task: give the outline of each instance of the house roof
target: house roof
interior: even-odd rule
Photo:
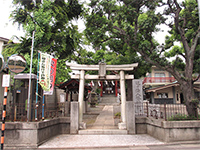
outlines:
[[[79,81],[75,79],[69,79],[69,80],[61,84],[60,83],[60,87],[59,85],[58,88],[66,90],[64,89],[68,89],[68,91],[78,91],[79,89]],[[90,86],[86,85],[83,87],[87,90],[92,90],[92,88]]]
[[[179,83],[175,82],[177,83],[168,84],[168,85],[161,86],[154,88],[146,90],[145,92],[150,93],[150,92],[154,92],[164,89],[172,87],[176,87],[179,86]],[[195,90],[199,92],[200,92],[200,87],[196,87],[195,85],[194,90]]]
[[[1,37],[0,36],[0,41],[7,42],[9,42],[9,39]]]
[[[195,90],[199,92],[200,92],[200,87],[194,87]]]
[[[158,87],[146,90],[147,93],[152,92],[156,92],[156,91],[164,89],[175,86],[179,86],[179,83],[174,83],[170,84]]]

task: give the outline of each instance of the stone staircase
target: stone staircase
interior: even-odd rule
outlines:
[[[106,95],[100,98],[100,102],[99,105],[113,105],[111,106],[115,105],[118,105],[119,103],[117,101],[117,97],[114,95]]]
[[[120,130],[119,131],[118,126],[115,126],[114,119],[113,106],[118,105],[120,104],[118,103],[117,102],[117,97],[116,97],[113,95],[109,95],[102,97],[100,102],[99,105],[100,106],[102,107],[103,105],[103,109],[102,110],[97,117],[93,125],[90,127],[84,130],[79,130],[79,134],[82,135],[125,135],[127,134],[127,130]]]
[[[127,135],[127,130],[112,129],[88,129],[84,130],[79,130],[79,135]]]

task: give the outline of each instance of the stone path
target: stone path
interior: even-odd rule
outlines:
[[[117,129],[117,126],[114,126],[114,122],[113,111],[113,106],[108,106],[106,105],[100,113],[97,118],[95,122],[91,128],[89,129]]]
[[[148,135],[60,135],[53,138],[40,146],[39,145],[39,149],[52,148],[79,148],[81,149],[90,148],[97,149],[95,148],[116,147],[126,147],[133,146],[152,145],[157,145],[164,144],[164,143]]]

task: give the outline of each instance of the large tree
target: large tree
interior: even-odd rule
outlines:
[[[82,11],[82,5],[76,0],[68,0],[66,3],[65,0],[55,0],[51,1],[47,0],[36,0],[36,3],[34,5],[34,0],[12,0],[15,8],[11,15],[14,23],[18,23],[20,28],[21,26],[25,32],[25,37],[19,37],[19,43],[13,44],[8,47],[4,50],[4,54],[10,55],[16,52],[23,55],[27,58],[28,64],[30,63],[30,55],[32,40],[32,34],[35,29],[34,44],[34,56],[33,73],[36,73],[37,69],[37,50],[44,52],[50,53],[54,53],[58,59],[57,72],[58,70],[57,77],[57,84],[64,79],[63,75],[69,78],[69,76],[66,76],[68,72],[65,68],[65,62],[68,56],[72,54],[72,52],[76,50],[80,40],[80,35],[78,31],[78,27],[71,22],[75,19],[78,19]],[[30,72],[28,69],[26,71]]]
[[[200,33],[197,3],[195,0],[189,0],[179,3],[175,0],[167,0],[167,2],[163,2],[162,0],[91,0],[88,6],[88,10],[85,15],[86,23],[86,30],[85,30],[87,38],[91,41],[94,47],[105,47],[105,44],[110,51],[114,51],[125,56],[125,53],[134,54],[139,53],[142,58],[147,62],[171,73],[177,80],[183,93],[184,99],[189,116],[196,115],[196,104],[194,94],[194,83],[199,77],[193,79],[193,73],[199,73],[199,55],[197,54],[198,50],[198,40]],[[155,40],[152,34],[160,30],[158,25],[163,24],[167,25],[170,29],[170,36],[167,37],[165,45],[160,45]],[[182,47],[173,46],[175,41],[181,42]],[[167,59],[175,56],[175,60]],[[158,11],[163,10],[165,11]]]

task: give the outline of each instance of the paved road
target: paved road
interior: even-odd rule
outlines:
[[[148,135],[60,135],[53,138],[40,146],[39,148],[89,148],[108,147],[126,147],[138,145],[138,146],[143,145],[153,145],[164,144],[164,143]]]
[[[139,146],[131,146],[115,147],[94,147],[88,148],[84,147],[80,148],[40,148],[36,149],[24,148],[14,149],[17,150],[200,150],[200,144],[163,144],[165,145],[161,144],[163,145],[153,145],[145,146],[147,145]]]

